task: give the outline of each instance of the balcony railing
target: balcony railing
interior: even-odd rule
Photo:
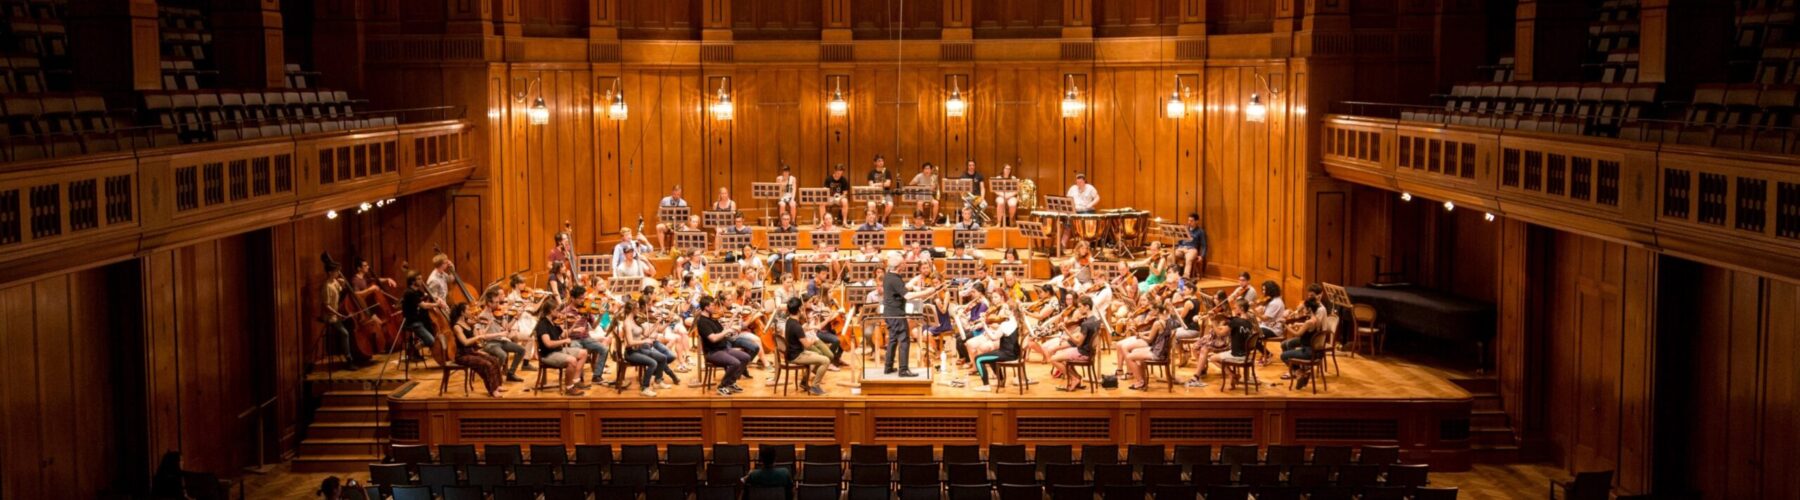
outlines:
[[[1788,278],[1800,278],[1800,156],[1770,154],[1673,144],[1346,115],[1327,115],[1321,128],[1321,156],[1326,172],[1341,179],[1455,203],[1459,208],[1485,211],[1541,225],[1646,247],[1727,267]]]

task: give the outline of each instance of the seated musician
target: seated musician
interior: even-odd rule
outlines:
[[[1002,255],[1002,263],[1020,263],[1022,262],[1017,248],[1007,248]]]
[[[1082,172],[1075,175],[1074,184],[1069,187],[1066,193],[1067,197],[1071,199],[1075,212],[1079,214],[1085,214],[1094,213],[1100,198],[1096,188],[1090,183]]]
[[[1295,376],[1296,366],[1291,361],[1298,359],[1310,359],[1314,356],[1315,341],[1328,341],[1316,337],[1322,335],[1329,336],[1331,332],[1324,331],[1328,314],[1328,309],[1322,300],[1323,286],[1316,282],[1308,285],[1302,307],[1295,313],[1308,315],[1304,322],[1291,326],[1291,331],[1297,335],[1282,342],[1280,359],[1289,366],[1289,371],[1281,376],[1283,380],[1291,379]],[[1309,381],[1308,377],[1297,382],[1296,389],[1304,388]]]
[[[457,346],[455,361],[480,377],[490,397],[499,397],[502,392],[502,375],[501,364],[504,358],[495,356],[481,347],[482,343],[489,343],[505,334],[476,334],[478,327],[475,315],[467,314],[467,303],[452,306],[448,319],[452,326],[453,336]],[[507,377],[513,381],[521,380],[511,377]]]
[[[1149,330],[1133,332],[1133,335],[1122,340],[1115,347],[1134,384],[1127,388],[1134,390],[1146,390],[1149,382],[1145,369],[1146,362],[1166,362],[1169,357],[1175,329],[1179,327],[1179,319],[1170,313],[1166,303],[1154,300],[1149,307],[1148,316],[1142,319],[1149,325]]]
[[[765,360],[757,359],[762,349],[760,337],[755,332],[742,328],[748,326],[749,321],[744,321],[748,317],[757,315],[763,312],[759,304],[746,304],[747,295],[744,291],[734,288],[729,288],[720,292],[719,296],[730,315],[739,320],[733,325],[740,328],[733,328],[729,340],[731,344],[749,355],[748,361],[753,361],[760,366]]]
[[[968,160],[964,171],[959,179],[966,179],[970,180],[971,188],[970,194],[973,200],[982,200],[986,193],[985,186],[985,178],[982,174],[978,172],[975,160]]]
[[[727,332],[722,323],[717,319],[720,312],[720,303],[710,296],[704,296],[699,299],[698,310],[694,320],[695,329],[700,338],[703,352],[707,362],[724,368],[724,372],[717,384],[717,393],[723,397],[742,392],[742,388],[736,385],[736,380],[744,374],[746,363],[753,357],[748,353],[738,348],[732,341],[733,332]]]
[[[737,211],[737,206],[731,197],[729,188],[720,187],[714,201],[708,209],[712,211],[728,211],[733,212]]]
[[[989,392],[993,390],[988,374],[990,366],[1003,362],[1015,361],[1022,358],[1020,338],[1024,330],[1024,319],[1016,315],[1016,303],[1008,302],[995,302],[1000,309],[986,316],[987,325],[980,336],[970,339],[971,347],[978,340],[993,346],[991,350],[976,354],[974,347],[970,348],[977,374],[981,377],[982,385],[974,388],[976,391]],[[1000,291],[996,291],[990,301],[994,300],[1002,296]]]
[[[821,218],[814,231],[838,231],[842,228],[836,225],[836,217],[830,213],[826,213]]]
[[[623,340],[625,351],[622,356],[626,363],[643,367],[640,383],[640,394],[645,397],[657,397],[656,388],[667,389],[680,382],[678,377],[669,367],[674,358],[658,347],[656,338],[652,331],[639,322],[639,304],[634,301],[628,301],[621,308],[618,320],[619,334]],[[672,384],[661,381],[664,376],[672,380]]]
[[[772,275],[777,277],[786,276],[794,272],[795,260],[795,248],[774,248],[772,244],[770,250],[772,252],[769,261]],[[793,215],[784,213],[780,217],[776,226],[770,230],[771,233],[790,234],[797,234],[797,229],[793,222]]]
[[[784,163],[780,167],[779,173],[775,181],[780,187],[780,195],[777,201],[778,214],[797,218],[797,178],[792,175],[790,166]]]
[[[612,276],[618,278],[642,278],[647,285],[655,285],[656,281],[652,277],[656,272],[654,266],[634,248],[626,248],[620,263],[615,265]]]
[[[559,262],[552,262],[550,265],[546,287],[552,296],[559,297],[565,297],[571,285],[569,274],[563,263]]]
[[[678,252],[675,257],[674,272],[684,282],[689,280],[693,281],[696,286],[702,283],[706,278],[706,267],[704,257],[699,253]]]
[[[873,160],[873,168],[867,176],[867,184],[871,187],[875,187],[881,189],[883,193],[881,197],[868,203],[867,212],[878,215],[876,220],[885,221],[891,213],[893,206],[893,201],[892,191],[895,187],[892,174],[887,170],[884,157],[878,153]]]
[[[687,358],[693,346],[681,316],[675,312],[676,308],[687,309],[679,295],[680,289],[671,289],[666,293],[658,293],[659,288],[647,287],[638,300],[639,324],[648,330],[649,334],[655,339],[654,348],[665,356],[673,360],[672,369],[676,372],[685,373],[692,369]]]
[[[565,396],[582,396],[590,384],[578,380],[588,360],[588,352],[573,341],[564,337],[563,330],[559,324],[569,320],[566,309],[559,310],[553,301],[548,301],[539,307],[536,314],[542,319],[535,327],[536,341],[538,345],[539,361],[545,367],[562,369],[562,379],[560,386]]]
[[[1160,241],[1153,241],[1146,252],[1148,256],[1146,263],[1148,270],[1145,279],[1137,284],[1137,293],[1146,293],[1167,281],[1171,264],[1171,256],[1164,250]]]
[[[660,199],[658,204],[659,210],[663,207],[689,207],[688,203],[682,196],[682,186],[675,184],[668,195]],[[655,228],[665,247],[672,246],[672,234],[680,224],[661,221],[660,216]]]
[[[514,382],[524,381],[516,375],[526,359],[526,349],[512,340],[506,319],[510,317],[505,311],[505,303],[498,293],[485,298],[480,312],[474,315],[473,329],[469,333],[480,339],[479,348],[501,363],[506,363],[510,357],[511,361],[505,372],[506,380]]]
[[[1186,223],[1188,238],[1177,243],[1176,254],[1183,264],[1183,268],[1187,270],[1187,277],[1191,279],[1198,279],[1204,272],[1205,264],[1209,251],[1209,243],[1206,231],[1200,227],[1199,217],[1197,213],[1191,213],[1187,216]]]
[[[922,226],[930,226],[936,224],[939,215],[937,197],[940,184],[938,175],[935,166],[929,162],[924,162],[921,167],[921,171],[914,176],[907,185],[914,187],[920,187],[929,189],[931,196],[927,199],[922,199],[915,204],[914,217],[923,220]]]
[[[1001,192],[995,190],[995,210],[996,218],[1001,226],[1016,225],[1017,211],[1019,199],[1019,193],[1015,191]],[[998,180],[1017,180],[1012,164],[1003,164],[1001,173],[992,179]]]
[[[1285,319],[1287,312],[1286,306],[1281,294],[1280,286],[1272,280],[1266,280],[1261,285],[1262,295],[1265,301],[1258,310],[1257,320],[1261,329],[1263,338],[1282,338],[1285,331]]]
[[[818,325],[813,329],[819,341],[825,344],[831,351],[830,371],[838,371],[839,368],[849,366],[842,359],[844,351],[840,335],[835,329],[834,324],[843,313],[835,308],[828,292],[812,293],[813,283],[809,283],[808,291],[809,324]],[[817,283],[827,283],[828,274],[821,272]]]
[[[982,229],[980,223],[975,219],[973,207],[963,206],[958,214],[958,221],[953,227],[954,230],[963,230],[965,231]]]
[[[413,333],[417,341],[417,346],[430,348],[434,346],[435,334],[433,324],[429,316],[431,310],[442,308],[444,303],[428,291],[416,272],[408,271],[405,280],[407,289],[402,298],[401,305],[404,321],[402,330]],[[409,358],[423,360],[416,347],[409,345],[407,349]]]
[[[1210,328],[1202,323],[1210,321],[1214,326],[1227,322],[1230,317],[1235,316],[1234,311],[1235,302],[1226,301],[1226,293],[1221,291],[1213,298],[1203,302],[1196,298],[1190,299],[1189,303],[1182,306],[1184,314],[1193,314],[1191,317],[1184,316],[1187,328],[1200,331],[1194,347],[1194,357],[1197,367],[1193,378],[1184,385],[1190,388],[1202,388],[1208,385],[1201,379],[1207,374],[1212,354],[1230,351],[1229,335],[1220,334],[1215,328]],[[1212,304],[1206,308],[1209,312],[1199,312],[1201,305]],[[1178,333],[1178,337],[1186,333]]]
[[[716,232],[720,235],[749,235],[753,233],[752,227],[748,226],[742,213],[734,214],[733,222],[730,226],[718,228]],[[734,262],[745,257],[742,251],[736,248],[723,248],[722,251],[727,262]]]
[[[879,249],[874,244],[867,244],[862,246],[860,251],[853,259],[858,262],[878,262],[885,259],[881,254]]]
[[[822,386],[824,378],[831,364],[834,354],[829,346],[817,335],[823,325],[811,322],[804,324],[800,321],[803,301],[798,297],[791,297],[785,301],[784,308],[788,315],[782,323],[782,332],[785,350],[782,354],[788,364],[808,367],[810,373],[800,381],[799,385],[803,391],[816,396],[821,396],[827,394]]]
[[[1249,272],[1241,272],[1237,279],[1237,283],[1232,292],[1228,295],[1228,299],[1233,300],[1241,299],[1246,302],[1254,304],[1258,303],[1257,287],[1252,284]]]
[[[392,288],[396,286],[395,281],[389,278],[374,276],[371,265],[366,259],[356,259],[352,275],[349,280],[349,292],[360,294],[365,294],[381,288]]]
[[[1235,315],[1223,321],[1217,322],[1213,335],[1227,339],[1228,348],[1224,351],[1212,354],[1209,361],[1214,364],[1224,362],[1241,363],[1245,361],[1258,342],[1255,323],[1243,315]],[[1233,310],[1239,312],[1247,312],[1250,305],[1240,300],[1233,306]]]
[[[854,229],[857,231],[880,231],[884,229],[880,216],[874,212],[869,212],[866,216],[865,222],[859,225]]]
[[[819,205],[817,220],[826,220],[833,215],[837,216],[844,220],[849,220],[849,208],[850,186],[845,165],[840,163],[833,167],[829,176],[824,182],[824,186],[828,191],[829,197],[825,203]],[[833,208],[837,210],[834,215]]]
[[[1093,300],[1087,296],[1082,296],[1075,301],[1075,307],[1070,321],[1063,326],[1065,346],[1051,354],[1050,363],[1065,381],[1064,385],[1057,387],[1058,391],[1071,392],[1086,388],[1078,374],[1071,368],[1070,363],[1081,363],[1090,361],[1095,354],[1101,322],[1093,316]]]
[[[563,332],[573,346],[585,350],[589,355],[585,358],[593,362],[592,382],[598,383],[604,379],[606,357],[610,350],[604,330],[590,322],[587,316],[579,312],[578,303],[586,298],[588,290],[584,287],[576,286],[571,291],[573,299],[564,306],[563,313],[566,318]],[[600,300],[606,300],[602,292]],[[540,345],[540,354],[543,352]]]
[[[616,268],[623,264],[628,250],[635,250],[636,258],[646,259],[654,250],[647,237],[641,234],[635,234],[631,228],[620,227],[621,242],[614,247],[612,254],[612,265]]]
[[[951,313],[956,327],[962,330],[962,336],[955,342],[960,364],[972,369],[973,358],[990,351],[995,347],[991,339],[984,340],[983,334],[987,327],[985,318],[989,310],[987,287],[979,282],[973,282],[967,285],[959,287],[957,293],[958,300],[962,303],[953,305]]]

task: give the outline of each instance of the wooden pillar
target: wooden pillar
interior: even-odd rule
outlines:
[[[1583,2],[1576,0],[1522,0],[1518,3],[1515,28],[1514,79],[1521,81],[1579,81],[1581,76],[1580,65],[1582,55],[1586,53],[1586,8]]]
[[[731,27],[731,0],[702,0],[702,40],[706,42],[727,42],[732,40]]]
[[[1487,51],[1486,21],[1480,3],[1440,0],[1435,6],[1431,23],[1433,59],[1435,66],[1431,73],[1435,76],[1431,89],[1447,88],[1454,83],[1467,80],[1470,68],[1496,62],[1485,60]],[[1422,96],[1431,92],[1416,94]]]
[[[338,89],[343,89],[359,95],[363,90],[365,83],[364,65],[367,51],[367,35],[364,17],[366,0],[315,0],[312,44],[314,49],[313,70],[320,72],[323,86]]]
[[[498,5],[498,9],[492,14],[499,25],[499,35],[508,38],[518,38],[523,37],[521,18],[521,0],[492,0]]]
[[[1182,37],[1205,36],[1207,29],[1207,0],[1180,0],[1180,23],[1177,34]]]
[[[160,89],[160,47],[157,5],[155,0],[76,0],[70,3],[70,17],[67,28],[70,38],[83,41],[69,46],[75,81],[84,89],[118,91]]]
[[[589,12],[588,26],[590,42],[606,40],[614,41],[618,40],[618,11],[620,0],[588,0]]]
[[[1093,0],[1063,0],[1063,39],[1093,39],[1093,21],[1094,13]]]
[[[212,14],[214,61],[219,73],[219,84],[226,88],[286,88],[282,19],[278,0],[213,0]]]
[[[493,34],[491,22],[493,18],[493,2],[489,0],[452,0],[445,13],[446,20],[445,35],[476,34],[489,35]],[[391,17],[397,22],[400,18],[401,6],[393,4],[394,0],[374,0],[392,6],[387,9],[389,16],[376,16],[380,18]]]

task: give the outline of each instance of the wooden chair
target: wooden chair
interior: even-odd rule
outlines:
[[[564,377],[564,368],[552,367],[542,364],[541,359],[537,371],[537,377],[532,389],[539,392],[544,388],[547,378],[547,373],[552,370],[556,371],[557,375],[553,382],[554,386],[558,391],[562,391],[561,382]]]
[[[466,395],[472,390],[474,375],[467,366],[451,361],[441,366],[442,373],[438,395],[444,395],[454,374],[459,372],[463,374],[463,394]]]
[[[1148,380],[1154,380],[1156,372],[1160,371],[1167,382],[1167,391],[1171,393],[1177,384],[1177,380],[1172,369],[1170,359],[1166,358],[1161,360],[1146,360],[1142,362],[1144,377]],[[1170,355],[1175,356],[1172,352]]]
[[[628,371],[635,368],[638,373],[638,377],[629,380],[642,380],[643,372],[649,368],[644,365],[632,364],[625,359],[625,351],[627,347],[624,341],[622,332],[612,336],[612,344],[610,348],[609,359],[615,366],[615,378],[612,384],[615,389],[615,394],[621,394],[630,383],[626,376]],[[650,387],[643,387],[644,390]],[[599,380],[594,382],[598,384]]]
[[[1353,304],[1354,334],[1350,342],[1356,346],[1351,352],[1353,356],[1357,350],[1366,350],[1369,356],[1384,350],[1385,338],[1384,326],[1380,324],[1378,310],[1367,304]]]
[[[1100,384],[1099,373],[1097,366],[1098,360],[1102,357],[1097,346],[1094,355],[1089,356],[1087,360],[1082,362],[1070,361],[1065,364],[1080,379],[1087,385],[1091,393],[1096,392]]]
[[[1257,359],[1260,354],[1256,349],[1246,347],[1246,354],[1241,362],[1226,361],[1221,359],[1219,363],[1223,380],[1220,386],[1220,392],[1227,392],[1234,384],[1242,387],[1245,394],[1249,396],[1252,386],[1260,393],[1260,381],[1256,372]]]
[[[766,353],[776,360],[774,369],[776,383],[780,388],[783,396],[788,395],[790,385],[797,385],[807,377],[811,369],[804,365],[791,364],[786,358],[787,346],[786,336],[780,332],[771,332],[774,338],[775,353]]]
[[[1020,395],[1025,394],[1029,383],[1027,379],[1026,364],[1022,356],[1018,359],[1007,361],[998,361],[990,364],[994,371],[994,375],[998,378],[997,387],[1002,388],[1006,387],[1009,372],[1016,373],[1016,384]]]

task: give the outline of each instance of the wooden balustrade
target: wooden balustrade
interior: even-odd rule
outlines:
[[[1625,140],[1332,115],[1323,122],[1321,156],[1325,170],[1335,178],[1452,202],[1463,208],[1486,211],[1540,225],[1662,251],[1727,267],[1792,279],[1800,276],[1800,157]]]
[[[203,144],[0,165],[0,284],[117,261],[150,250],[176,247],[380,200],[408,195],[461,182],[473,170],[465,121],[442,121],[332,133]]]

